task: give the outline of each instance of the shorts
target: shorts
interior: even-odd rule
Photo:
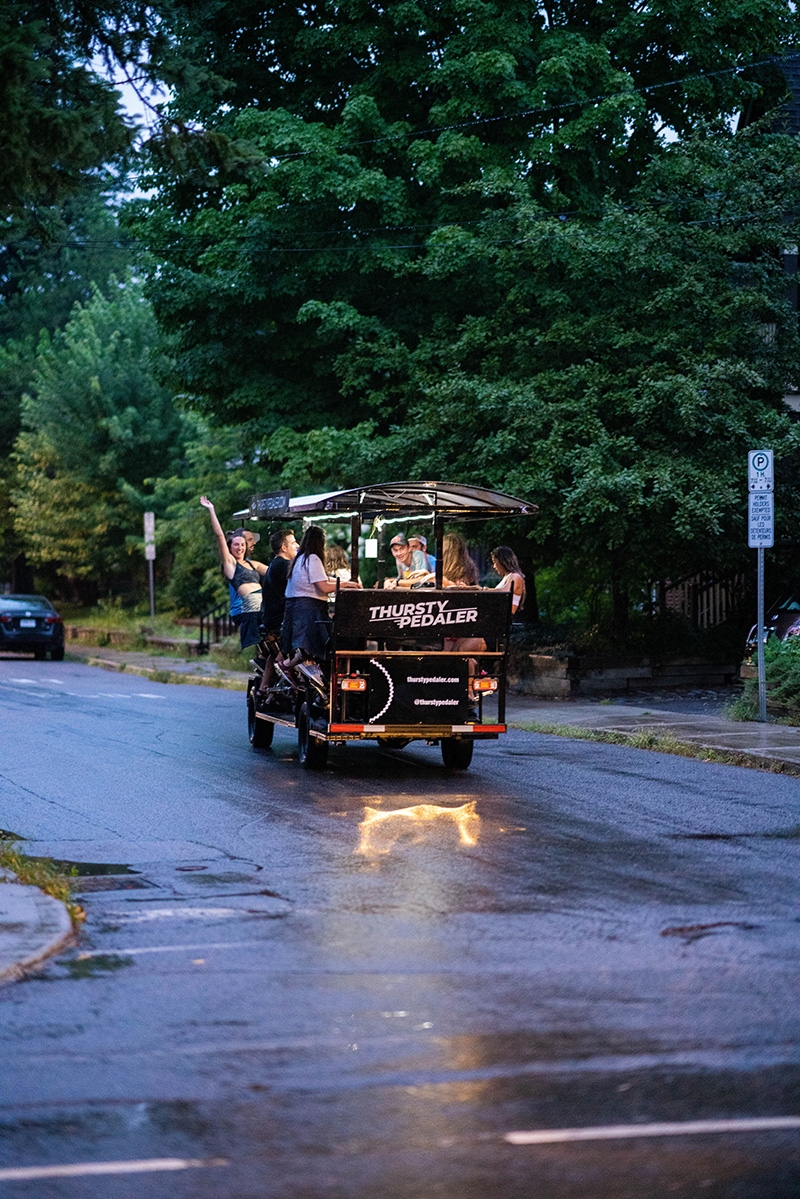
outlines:
[[[281,637],[284,653],[290,656],[298,647],[309,657],[322,659],[326,656],[330,637],[330,625],[327,602],[307,597],[287,598]]]
[[[260,611],[257,610],[252,612],[242,613],[239,625],[240,642],[242,650],[261,641],[260,619]]]

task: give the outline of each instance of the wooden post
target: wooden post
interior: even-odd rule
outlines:
[[[360,535],[361,521],[359,516],[353,516],[351,519],[351,541],[350,562],[351,580],[357,582],[359,579],[359,539]]]
[[[441,589],[443,581],[443,550],[444,522],[442,516],[436,515],[434,519],[434,536],[436,548],[436,564],[435,577],[436,587]]]

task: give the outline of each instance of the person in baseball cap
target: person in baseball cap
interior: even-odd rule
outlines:
[[[435,558],[428,554],[427,549],[427,541],[425,536],[417,533],[408,534],[408,543],[411,548],[412,553],[417,552],[421,553],[426,563],[426,569],[433,573],[435,570]]]
[[[398,532],[390,541],[390,549],[395,559],[397,570],[397,578],[402,579],[418,571],[428,572],[428,566],[426,556],[421,550],[413,550],[406,535]]]

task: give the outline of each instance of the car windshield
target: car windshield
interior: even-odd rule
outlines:
[[[7,612],[13,612],[28,611],[35,608],[52,611],[52,606],[46,598],[41,596],[34,596],[15,595],[11,596],[0,596],[0,608]]]

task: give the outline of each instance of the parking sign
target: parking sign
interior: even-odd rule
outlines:
[[[757,450],[748,452],[748,492],[772,492],[774,488],[774,453],[769,450]]]

